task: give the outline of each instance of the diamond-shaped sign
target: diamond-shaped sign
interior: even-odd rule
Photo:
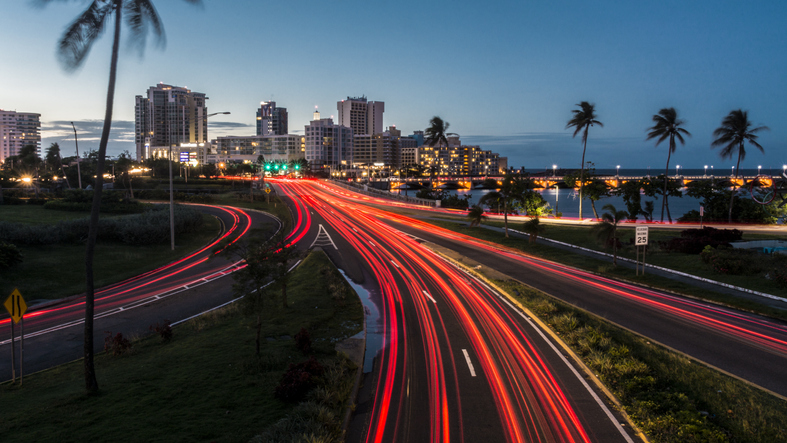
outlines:
[[[27,306],[20,292],[15,288],[11,295],[7,298],[4,304],[5,307],[13,319],[14,323],[19,323],[19,322],[27,310]]]

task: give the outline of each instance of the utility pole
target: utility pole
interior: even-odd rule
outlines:
[[[76,132],[75,126],[73,122],[71,122],[73,130],[74,130],[75,137],[76,153],[77,159],[78,179],[78,183],[79,189],[82,189],[81,179],[80,160],[78,149],[77,130]]]

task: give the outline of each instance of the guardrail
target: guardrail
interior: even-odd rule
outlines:
[[[386,191],[380,190],[363,185],[350,184],[333,180],[330,180],[331,183],[340,187],[368,196],[386,198],[429,207],[440,207],[440,201],[438,200],[424,199],[415,197],[403,196],[399,194]]]

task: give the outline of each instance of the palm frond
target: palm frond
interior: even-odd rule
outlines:
[[[73,22],[67,28],[58,45],[58,58],[67,71],[73,71],[81,65],[97,38],[103,33],[108,17],[113,13],[113,4],[104,0],[94,0],[86,10]]]
[[[132,0],[124,2],[125,12],[125,20],[130,30],[130,34],[129,45],[136,47],[141,56],[143,52],[147,42],[148,31],[151,30],[155,38],[155,42],[157,47],[163,48],[166,43],[165,33],[157,12],[153,4],[148,0]]]

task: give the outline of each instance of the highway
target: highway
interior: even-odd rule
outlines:
[[[617,281],[545,260],[529,256],[515,249],[479,240],[431,225],[425,222],[378,209],[381,217],[397,229],[447,248],[580,308],[588,311],[657,342],[761,387],[783,397],[787,397],[787,382],[783,368],[787,366],[787,325],[780,321]],[[336,197],[352,198],[352,193],[342,189],[334,190]],[[382,200],[375,199],[371,202],[379,209]]]
[[[451,265],[409,236],[383,222],[387,214],[338,195],[315,181],[278,181],[275,185],[291,206],[298,226],[291,236],[307,245],[320,244],[332,259],[352,277],[362,280],[368,275],[378,290],[373,292],[383,338],[371,372],[364,381],[373,391],[368,401],[360,402],[348,441],[384,442],[391,441],[486,441],[495,442],[542,441],[559,442],[606,441],[633,441],[616,417],[543,332],[492,289]]]
[[[147,334],[149,326],[162,323],[166,320],[174,322],[211,308],[232,299],[231,285],[224,278],[238,266],[237,260],[226,260],[227,253],[215,254],[214,249],[218,246],[236,242],[246,234],[251,227],[264,223],[276,225],[277,221],[264,214],[228,207],[199,205],[201,210],[221,220],[221,230],[211,243],[181,259],[130,279],[97,290],[95,301],[95,351],[102,351],[106,332],[121,333],[126,337]],[[24,371],[27,374],[81,358],[83,350],[84,296],[75,297],[31,307],[24,317],[25,344]],[[11,380],[10,318],[4,318],[0,323],[0,352],[4,357],[0,359],[0,381]],[[16,325],[17,346],[19,341],[20,325]]]

